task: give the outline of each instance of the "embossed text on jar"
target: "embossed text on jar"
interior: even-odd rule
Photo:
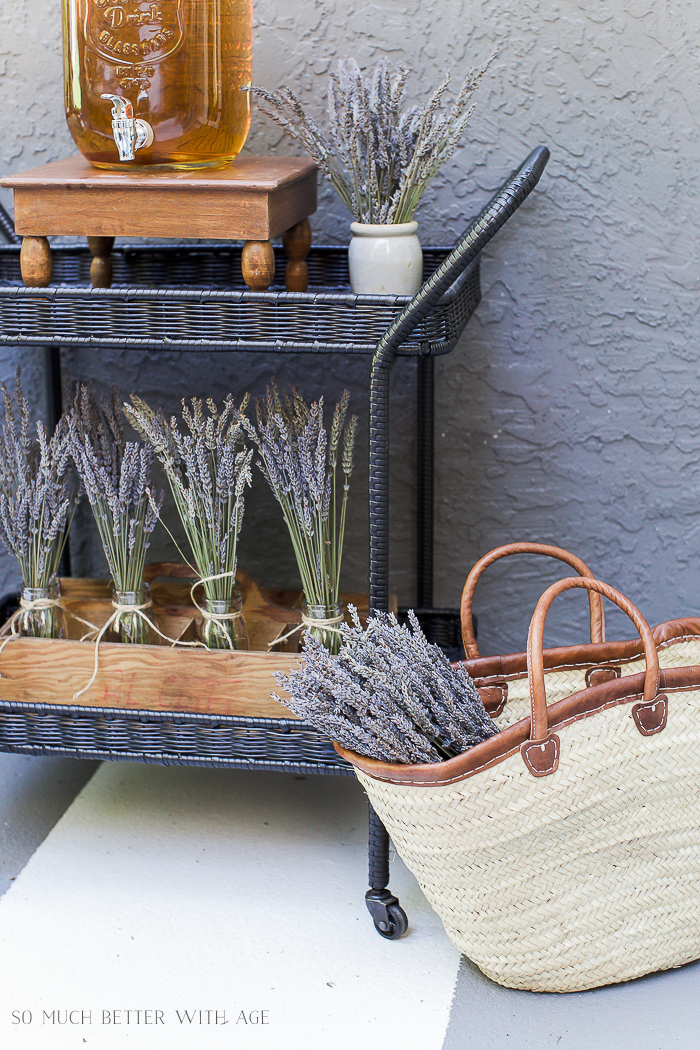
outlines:
[[[188,168],[225,165],[235,158],[244,144],[250,125],[250,89],[252,54],[252,0],[63,0],[63,16],[66,113],[69,129],[81,153],[98,167],[125,167]]]

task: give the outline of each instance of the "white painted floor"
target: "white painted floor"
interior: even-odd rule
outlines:
[[[366,808],[361,788],[350,778],[313,778],[104,763],[0,899],[0,1044],[1,1048],[112,1048],[254,1048],[258,1050],[354,1050],[391,1045],[420,1050],[442,1050],[459,959],[409,873],[398,860],[393,866],[392,885],[411,917],[411,936],[394,943],[377,936],[365,910],[366,866]]]
[[[463,959],[447,1024],[458,958],[404,867],[396,861],[392,880],[413,920],[409,938],[392,944],[377,937],[364,910],[366,818],[361,789],[351,780],[107,765],[84,787],[96,764],[0,754],[0,895],[0,931],[0,1048],[179,1047],[372,1050],[380,1044],[418,1050],[692,1050],[700,1046],[700,963],[631,982],[575,995],[538,995],[499,988]]]

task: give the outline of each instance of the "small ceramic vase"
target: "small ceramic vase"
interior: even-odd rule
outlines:
[[[377,225],[354,222],[350,226],[353,235],[349,248],[349,266],[351,289],[356,294],[399,295],[414,296],[422,286],[422,250],[417,234],[418,223],[413,221],[408,223]]]

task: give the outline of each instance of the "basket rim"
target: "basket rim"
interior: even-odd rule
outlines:
[[[408,787],[434,787],[451,785],[470,778],[485,771],[517,753],[530,742],[531,719],[528,717],[504,729],[496,735],[476,745],[462,754],[443,762],[416,765],[389,763],[359,755],[334,741],[334,746],[339,755],[372,780]],[[614,707],[640,701],[643,695],[645,674],[641,672],[579,691],[553,704],[548,710],[551,739],[557,739],[554,734],[573,722],[588,718]],[[661,669],[660,688],[665,692],[677,692],[700,687],[700,665]]]
[[[545,649],[543,653],[545,671],[563,671],[597,664],[615,665],[643,656],[644,651],[641,639],[635,639],[595,643],[591,642]],[[480,656],[458,661],[475,681],[494,685],[527,676],[527,652]],[[651,629],[658,652],[681,641],[700,640],[700,617],[664,621]]]

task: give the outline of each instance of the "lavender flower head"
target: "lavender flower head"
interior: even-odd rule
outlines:
[[[116,592],[139,592],[142,588],[146,554],[150,544],[150,537],[157,523],[163,495],[156,492],[151,479],[153,452],[148,444],[125,441],[124,437],[118,391],[113,389],[109,398],[98,405],[90,385],[81,385],[76,392],[71,416],[70,437],[70,452],[92,508]]]
[[[276,92],[254,87],[259,108],[312,156],[355,218],[362,223],[403,223],[411,220],[428,185],[457,148],[474,109],[472,99],[479,82],[498,52],[494,52],[481,67],[469,71],[450,106],[440,109],[451,79],[449,72],[424,106],[406,106],[407,68],[394,69],[382,58],[370,75],[364,75],[353,58],[339,62],[338,72],[330,75],[327,97],[327,130],[326,134],[306,111],[298,96],[289,87]]]
[[[32,429],[28,400],[21,389],[19,368],[16,374],[14,398],[4,383],[0,383],[4,406],[4,421],[0,427],[0,538],[8,551],[18,561],[24,586],[28,588],[48,588],[57,575],[73,514],[79,500],[79,491],[73,475],[68,446],[69,421],[66,415],[62,417],[50,439],[43,423],[38,421]]]
[[[251,485],[251,462],[254,450],[245,448],[243,443],[246,397],[238,410],[230,393],[220,410],[210,398],[205,403],[197,397],[182,403],[182,424],[175,415],[168,422],[161,411],[156,412],[143,400],[134,395],[124,407],[125,414],[134,427],[145,439],[165,469],[180,517],[191,547],[195,570],[204,583],[205,596],[212,601],[229,601],[234,591],[237,565],[237,542],[243,520],[245,489]],[[212,576],[223,577],[211,581]]]
[[[295,387],[281,397],[273,382],[256,407],[257,427],[246,421],[246,430],[259,451],[258,464],[280,506],[292,540],[306,600],[309,606],[331,608],[339,602],[340,577],[350,479],[352,473],[357,417],[348,417],[349,394],[346,390],[335,407],[330,430],[325,428],[323,398],[308,405]],[[330,647],[337,649],[337,636],[334,631]]]
[[[340,653],[333,657],[316,639],[306,634],[302,669],[274,675],[290,698],[272,695],[305,721],[356,753],[388,762],[416,764],[438,762],[461,753],[498,733],[489,717],[471,678],[462,666],[453,667],[438,646],[428,643],[413,612],[409,612],[409,626],[400,626],[393,614],[380,613],[369,618],[364,629],[355,608],[350,607],[353,623],[340,625]]]

